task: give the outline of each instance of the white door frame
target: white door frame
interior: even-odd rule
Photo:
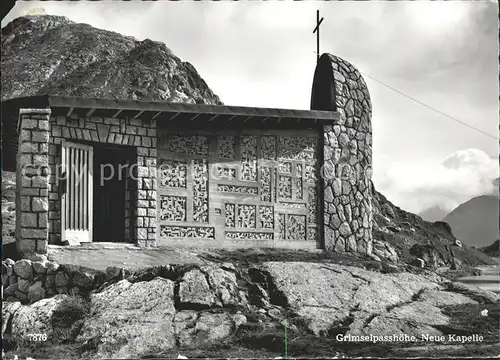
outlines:
[[[93,212],[93,146],[81,144],[67,141],[63,141],[61,145],[62,150],[61,155],[61,160],[64,176],[60,184],[65,183],[65,189],[63,189],[61,199],[61,238],[62,242],[75,240],[80,243],[85,242],[92,242]]]

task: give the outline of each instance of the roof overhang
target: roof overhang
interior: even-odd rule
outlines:
[[[338,118],[338,113],[327,111],[317,111],[251,107],[160,102],[161,101],[127,100],[84,98],[45,95],[13,99],[2,102],[2,108],[40,108],[47,107],[51,108],[53,116],[73,116],[86,117],[91,116],[125,118],[138,118],[142,120],[155,120],[163,122],[168,122],[182,119],[193,121],[192,126],[207,122],[212,123],[228,122],[240,124],[251,122],[266,122],[270,121],[283,124],[290,122],[304,121],[309,123],[328,122],[335,122]]]
[[[339,113],[328,111],[318,111],[233,106],[197,104],[175,103],[156,101],[104,99],[43,95],[6,100],[1,103],[2,126],[3,169],[10,162],[10,158],[16,154],[7,154],[17,150],[17,127],[19,108],[50,108],[52,116],[89,117],[92,116],[123,119],[139,119],[146,121],[156,120],[158,127],[187,127],[191,129],[204,129],[214,127],[233,127],[242,128],[246,127],[303,128],[314,128],[318,125],[335,123],[339,118]]]

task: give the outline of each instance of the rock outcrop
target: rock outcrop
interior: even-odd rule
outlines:
[[[284,305],[294,314],[304,321],[309,331],[317,335],[329,337],[339,334],[361,336],[370,334],[380,336],[403,333],[420,338],[422,334],[443,335],[442,329],[451,324],[451,318],[442,311],[444,306],[487,304],[497,304],[500,300],[498,295],[459,283],[451,283],[434,274],[416,275],[407,273],[391,274],[383,274],[353,267],[328,264],[288,263],[270,262],[262,265],[261,269],[273,291],[271,302]]]
[[[52,320],[56,311],[67,299],[68,295],[57,295],[49,299],[43,299],[29,306],[23,305],[19,302],[5,302],[2,307],[2,337],[6,333],[12,336],[20,338],[24,338],[31,334],[45,334],[50,337],[53,331]]]
[[[379,336],[405,334],[420,339],[423,333],[437,336],[467,331],[456,320],[452,313],[460,309],[477,322],[485,308],[498,309],[500,299],[498,295],[473,286],[450,282],[430,272],[424,272],[420,275],[405,273],[386,274],[354,267],[327,263],[276,262],[265,263],[236,271],[225,266],[171,266],[145,270],[121,280],[117,277],[92,292],[89,297],[61,295],[38,301],[30,305],[22,305],[18,302],[7,302],[2,310],[2,335],[7,339],[21,339],[34,332],[46,334],[49,343],[62,346],[61,340],[71,340],[86,357],[99,358],[133,358],[169,356],[180,351],[202,351],[221,344],[228,344],[256,328],[257,333],[274,329],[281,332],[284,324],[295,337],[312,336],[329,341],[339,336]],[[489,328],[498,320],[494,312],[488,320]],[[484,335],[498,341],[498,334],[490,334],[488,329]],[[198,295],[194,298],[186,289],[197,289]],[[203,297],[211,301],[200,302]]]
[[[154,353],[175,347],[175,342],[172,321],[175,314],[174,299],[174,282],[161,278],[156,278],[151,281],[132,284],[125,279],[92,296],[90,305],[91,311],[89,318],[85,322],[78,338],[85,340],[98,337],[99,341],[98,356],[108,358],[127,358]],[[121,344],[117,350],[117,344]]]
[[[61,266],[52,274],[51,284],[66,288],[73,288],[77,280],[92,278],[93,282],[81,284],[86,290],[91,290],[88,297],[80,297],[83,291],[72,291],[72,295],[63,294],[40,300],[30,305],[22,305],[19,300],[11,296],[2,311],[2,336],[25,338],[34,331],[44,335],[53,342],[63,325],[67,333],[74,334],[74,340],[80,343],[84,351],[93,350],[98,358],[134,358],[157,354],[177,347],[192,348],[211,344],[231,336],[248,319],[236,308],[243,309],[249,307],[244,292],[240,291],[234,266],[205,266],[201,268],[185,267],[161,267],[148,269],[132,275],[124,270],[109,269],[106,273],[107,282],[103,284],[98,279],[103,277],[81,270],[69,269]],[[31,262],[24,260],[13,265],[23,270],[23,276],[30,276],[29,272],[33,271]],[[67,314],[62,319],[80,314],[72,322],[61,324],[59,313],[65,310]],[[119,279],[127,272],[127,279]],[[211,301],[201,301],[205,298]]]
[[[419,216],[405,211],[393,204],[374,188],[373,193],[373,214],[374,218],[373,225],[374,248],[385,248],[386,243],[392,250],[387,249],[386,255],[391,256],[393,249],[397,254],[399,262],[408,264],[418,257],[416,249],[427,248],[427,253],[432,254],[433,259],[429,265],[436,267],[452,267],[454,261],[458,268],[485,265],[492,265],[496,264],[495,260],[481,252],[464,244],[460,247],[456,245],[456,238],[452,232],[450,225],[445,222],[429,222],[424,220]],[[416,246],[413,252],[417,255],[413,255],[409,250]]]

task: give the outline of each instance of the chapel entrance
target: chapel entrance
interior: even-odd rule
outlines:
[[[131,148],[110,146],[93,143],[77,143],[65,141],[62,145],[62,154],[63,176],[60,181],[62,195],[61,200],[61,234],[62,242],[76,243],[97,242],[128,242],[132,240],[130,233],[132,217],[131,203],[136,187],[130,174],[130,164],[134,163],[133,159],[134,153]]]
[[[129,208],[127,201],[131,199],[129,193],[127,197],[127,188],[129,188],[129,181],[128,176],[130,160],[128,149],[104,145],[104,146],[94,146],[93,179],[93,242],[128,242],[125,234],[126,222],[131,218],[127,215]]]

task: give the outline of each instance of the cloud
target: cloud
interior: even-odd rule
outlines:
[[[454,153],[449,156],[443,161],[442,165],[449,169],[472,168],[481,168],[479,169],[487,168],[492,165],[492,160],[487,154],[480,150],[476,149],[468,149],[464,150],[461,150]]]
[[[457,206],[473,197],[485,194],[492,194],[495,190],[493,180],[499,177],[499,166],[498,159],[492,158],[482,151],[477,149],[467,149],[455,152],[442,161],[402,162],[387,155],[378,156],[374,161],[374,179],[375,187],[397,205],[414,213],[419,213],[431,207],[438,207],[448,211],[452,210]]]

